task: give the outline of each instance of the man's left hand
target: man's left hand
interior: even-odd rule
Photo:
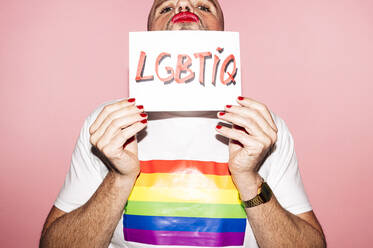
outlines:
[[[257,189],[262,180],[258,173],[259,166],[261,165],[267,154],[275,143],[277,139],[277,128],[267,107],[263,104],[249,98],[239,97],[237,99],[239,106],[226,105],[225,112],[218,112],[218,118],[233,124],[232,128],[230,128],[219,125],[215,128],[220,134],[230,139],[229,146],[229,168],[234,182],[241,195],[241,199],[244,198],[249,199],[254,197],[257,193]]]

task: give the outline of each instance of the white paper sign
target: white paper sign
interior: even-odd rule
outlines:
[[[155,31],[151,32],[130,32],[129,37],[129,87],[130,97],[136,98],[137,104],[144,105],[146,111],[192,111],[223,110],[225,105],[236,103],[235,99],[241,95],[241,71],[239,41],[239,33],[235,32],[205,31]]]

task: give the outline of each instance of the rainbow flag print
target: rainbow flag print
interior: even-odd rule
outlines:
[[[160,245],[207,246],[211,247],[234,246],[242,246],[244,241],[246,222],[246,214],[240,202],[238,192],[233,183],[228,168],[228,164],[224,163],[184,160],[153,160],[140,162],[141,172],[130,195],[126,205],[123,217],[124,240],[147,244]]]

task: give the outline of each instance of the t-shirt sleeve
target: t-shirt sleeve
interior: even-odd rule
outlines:
[[[73,152],[71,160],[70,168],[67,174],[63,185],[54,204],[59,209],[65,212],[70,212],[86,203],[95,192],[102,182],[107,172],[107,168],[105,166],[91,151],[89,128],[96,118],[103,106],[100,106],[86,119],[82,127]]]
[[[272,161],[268,182],[271,187],[274,194],[283,208],[294,214],[298,214],[313,210],[307,197],[299,170],[297,158],[295,151],[293,138],[287,126],[283,120],[276,116],[275,121],[279,131],[278,134],[278,138],[276,144],[276,155]]]

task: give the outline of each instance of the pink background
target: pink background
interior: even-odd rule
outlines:
[[[226,20],[226,30],[239,31],[241,36],[244,94],[264,103],[286,121],[294,137],[299,163],[306,188],[315,211],[325,231],[329,247],[370,247],[373,240],[371,233],[372,209],[371,191],[373,123],[372,109],[373,75],[373,2],[366,0],[302,0],[294,1],[243,0],[222,2]],[[42,225],[68,170],[72,150],[84,119],[96,106],[105,101],[127,96],[126,76],[128,55],[128,31],[145,31],[147,14],[151,1],[99,0],[1,0],[0,5],[0,102],[1,111],[0,134],[1,139],[0,208],[0,246],[5,247],[36,247]]]

